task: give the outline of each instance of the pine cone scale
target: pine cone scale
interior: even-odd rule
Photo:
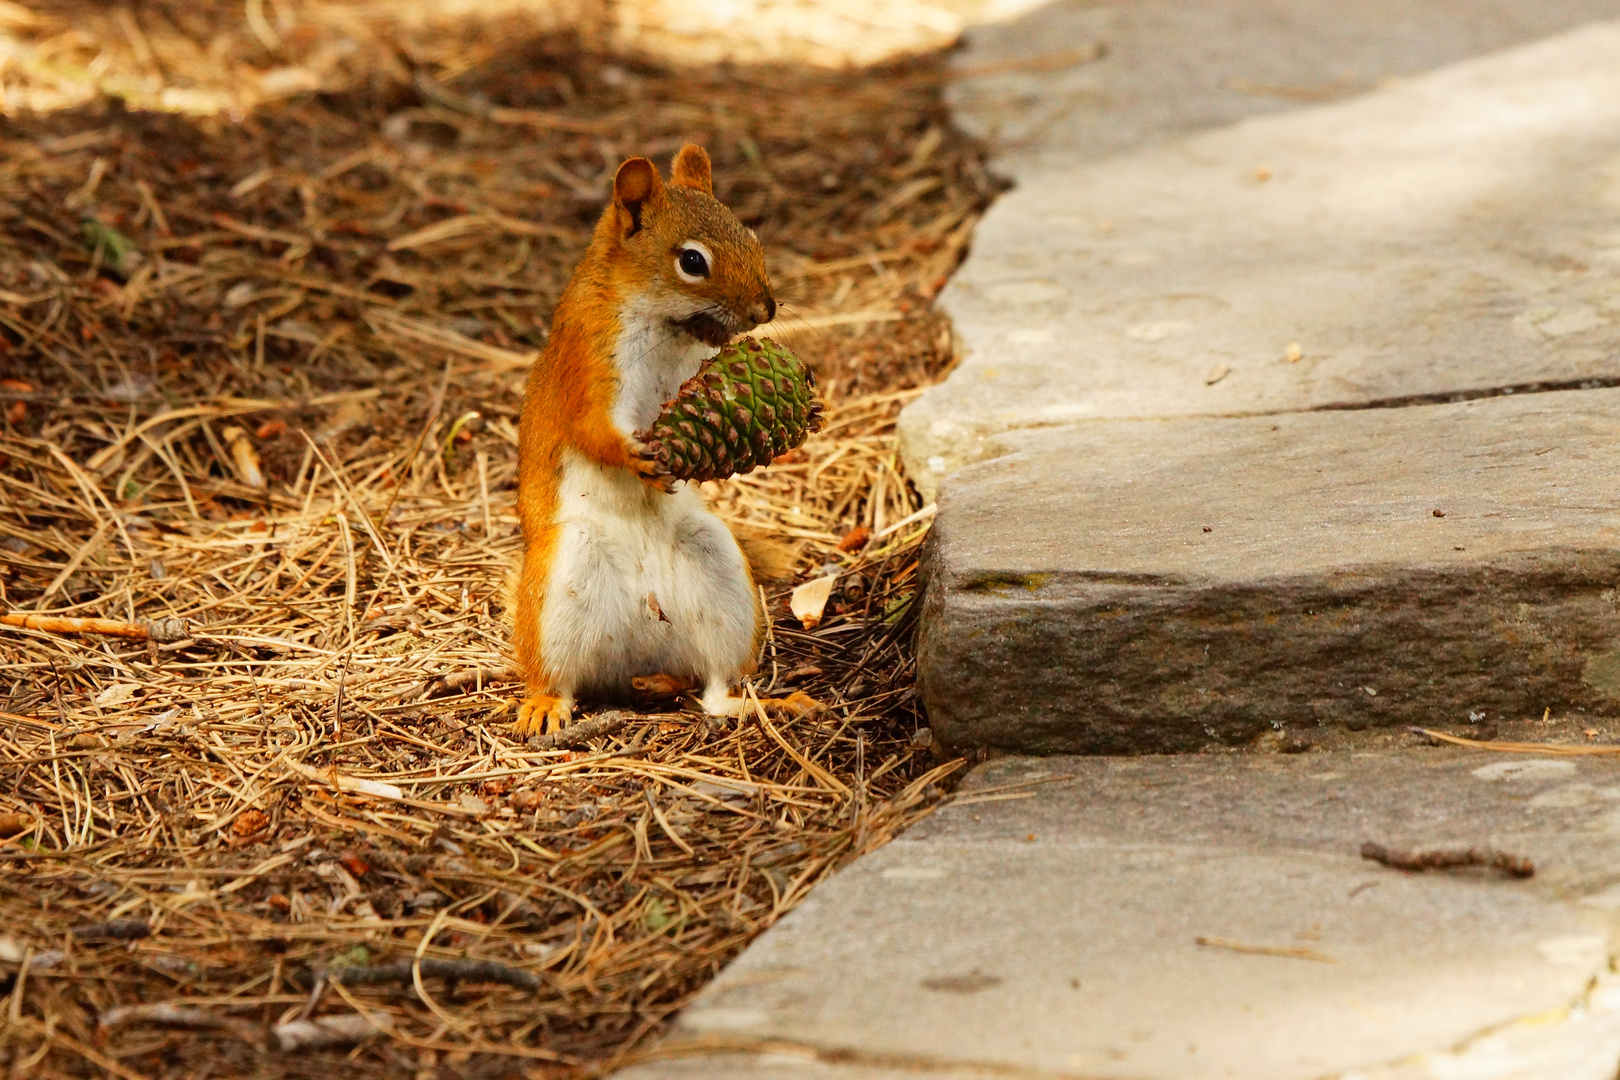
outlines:
[[[682,386],[651,426],[634,436],[648,447],[648,454],[673,479],[703,481],[751,471],[799,445],[821,426],[822,406],[815,396],[814,374],[795,354],[776,343],[749,339],[725,347]]]

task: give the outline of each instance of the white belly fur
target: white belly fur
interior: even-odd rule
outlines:
[[[670,495],[652,490],[627,473],[575,458],[565,463],[559,493],[559,538],[541,614],[542,657],[554,676],[554,689],[564,696],[619,693],[628,690],[633,676],[663,673],[707,684],[734,684],[753,658],[757,613],[744,557],[729,529],[703,506],[696,492],[684,489]]]
[[[717,353],[716,349],[677,332],[667,323],[667,316],[685,314],[685,304],[659,304],[653,296],[647,296],[620,312],[622,329],[616,345],[615,356],[619,386],[613,416],[615,423],[627,435],[649,426],[656,419],[664,403],[674,397],[683,382],[694,375],[703,361]]]

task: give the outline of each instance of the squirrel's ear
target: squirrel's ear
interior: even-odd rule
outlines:
[[[671,179],[673,184],[697,190],[705,194],[712,195],[712,178],[711,161],[705,149],[698,145],[688,143],[680,150],[673,160]]]
[[[615,176],[614,185],[615,205],[620,212],[621,237],[627,239],[643,228],[643,212],[646,204],[655,200],[662,194],[663,184],[656,167],[646,158],[636,157],[623,162]]]

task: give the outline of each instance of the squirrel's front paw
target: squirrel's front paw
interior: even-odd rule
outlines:
[[[645,483],[666,493],[674,493],[677,481],[657,454],[653,446],[642,440],[632,436],[627,441],[630,458],[630,468]]]
[[[523,699],[520,703],[517,717],[512,726],[514,734],[519,737],[537,736],[555,733],[568,725],[572,720],[573,704],[569,698],[546,695],[538,695]]]

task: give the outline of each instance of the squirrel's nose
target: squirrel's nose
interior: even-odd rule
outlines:
[[[774,319],[777,308],[775,300],[767,294],[761,303],[755,305],[749,314],[751,319],[757,324],[767,323]]]

